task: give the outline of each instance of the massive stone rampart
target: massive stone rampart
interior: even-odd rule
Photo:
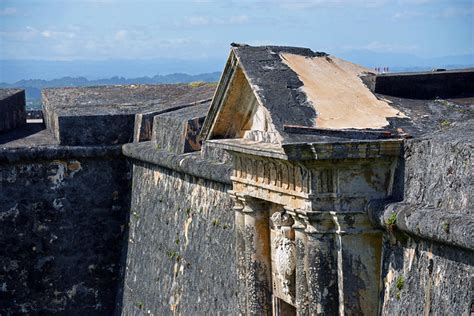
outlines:
[[[474,220],[472,212],[474,183],[472,159],[474,121],[471,120],[422,138],[407,141],[405,147],[405,170],[404,201],[388,205],[382,215],[376,221],[387,229],[384,247],[383,269],[382,274],[384,286],[382,314],[387,315],[399,314],[462,315],[471,315],[473,304],[472,289],[474,285],[472,277],[474,273]]]
[[[157,150],[154,142],[124,145],[124,153],[133,159],[133,180],[127,263],[124,291],[122,315],[169,315],[173,314],[190,315],[212,315],[218,313],[229,315],[237,314],[236,298],[238,294],[235,266],[234,216],[232,209],[232,201],[227,192],[230,188],[230,167],[223,164],[202,159],[198,153],[181,155]]]

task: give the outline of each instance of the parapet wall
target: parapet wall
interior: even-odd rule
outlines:
[[[418,73],[405,73],[383,74],[376,76],[374,84],[374,89],[376,93],[400,97],[405,98],[422,99],[447,98],[455,96],[474,96],[474,73],[471,68],[466,70],[438,71]]]

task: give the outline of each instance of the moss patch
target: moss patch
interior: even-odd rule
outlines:
[[[392,213],[388,219],[387,219],[386,223],[391,226],[396,224],[397,219],[397,215],[396,213]]]

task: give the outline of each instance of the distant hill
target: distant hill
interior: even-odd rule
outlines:
[[[207,73],[192,75],[181,73],[177,73],[165,75],[156,75],[152,77],[125,78],[116,76],[111,78],[105,79],[90,80],[83,77],[65,77],[58,79],[48,80],[34,79],[22,80],[12,83],[0,83],[0,88],[22,88],[26,90],[27,109],[41,109],[41,89],[53,87],[72,87],[110,85],[133,84],[143,84],[188,83],[200,81],[207,82],[217,82],[220,77],[220,72],[213,72],[211,73]]]

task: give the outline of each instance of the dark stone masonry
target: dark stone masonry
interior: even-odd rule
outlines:
[[[26,124],[25,95],[24,90],[16,89],[0,89],[0,132],[2,132],[16,128]]]
[[[406,315],[471,315],[474,311],[474,249],[473,184],[474,94],[472,83],[473,69],[428,73],[376,75],[369,70],[324,53],[291,47],[233,45],[219,84],[138,85],[43,89],[43,113],[25,114],[24,90],[0,90],[0,315]]]
[[[108,313],[115,308],[115,299],[117,294],[123,234],[129,206],[128,179],[128,167],[125,159],[117,159],[117,154],[109,156],[78,157],[74,155],[66,158],[51,160],[43,160],[39,157],[32,161],[24,160],[0,165],[1,201],[0,225],[2,226],[0,237],[1,244],[0,253],[0,310],[7,315],[44,313],[81,314],[99,314]]]

